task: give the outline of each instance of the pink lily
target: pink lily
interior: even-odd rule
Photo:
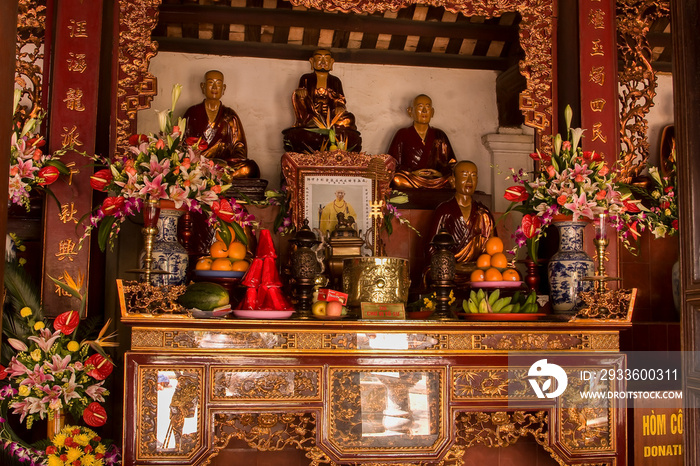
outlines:
[[[10,362],[10,363],[6,369],[7,373],[12,377],[15,377],[31,373],[31,370],[29,369],[15,357],[13,357]]]
[[[29,336],[28,340],[35,342],[43,352],[48,353],[51,348],[56,340],[61,336],[61,332],[56,331],[53,335],[49,329],[43,329],[40,333],[41,337],[33,336]]]
[[[577,221],[579,217],[584,216],[589,218],[593,218],[594,214],[591,208],[597,204],[593,201],[587,201],[585,193],[583,193],[578,196],[574,193],[572,197],[572,202],[566,203],[563,206],[563,207],[572,211],[573,213],[573,221]]]
[[[107,390],[104,388],[102,386],[105,381],[104,380],[89,386],[85,390],[86,395],[88,395],[92,400],[101,402],[105,402],[103,395]]]
[[[169,186],[169,197],[174,203],[176,208],[180,208],[184,202],[185,202],[189,195],[190,189],[186,188],[184,189],[178,186]]]
[[[150,195],[151,197],[155,197],[159,199],[167,199],[166,190],[166,186],[163,182],[163,176],[164,175],[160,174],[154,178],[153,181],[149,181],[144,177],[144,186],[139,192],[139,194],[144,195]]]

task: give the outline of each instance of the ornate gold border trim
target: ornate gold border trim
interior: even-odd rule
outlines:
[[[260,402],[269,401],[277,402],[282,401],[294,401],[305,402],[322,400],[322,368],[307,366],[288,366],[262,369],[258,366],[219,366],[211,369],[209,392],[211,401],[256,401]],[[227,396],[226,389],[232,381],[226,382],[227,374],[239,374],[242,378],[237,381],[237,388],[240,394]]]

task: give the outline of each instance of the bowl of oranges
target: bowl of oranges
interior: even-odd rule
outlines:
[[[217,239],[209,248],[210,255],[202,257],[196,263],[194,272],[196,277],[203,277],[240,278],[244,276],[251,263],[246,259],[247,251],[246,245],[241,242],[235,241],[231,241],[228,245],[220,239],[217,232]]]
[[[476,288],[516,288],[522,285],[520,274],[511,264],[505,254],[503,241],[497,237],[493,237],[486,241],[483,253],[477,258],[476,267],[472,272],[470,276],[470,286]]]

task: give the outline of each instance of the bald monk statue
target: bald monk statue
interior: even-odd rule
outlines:
[[[415,97],[407,110],[413,121],[413,125],[399,130],[395,135],[387,152],[397,160],[398,164],[391,186],[397,189],[414,188],[440,189],[453,187],[452,168],[456,161],[451,145],[447,136],[443,131],[429,125],[435,111],[430,96],[422,94]]]
[[[225,91],[224,76],[220,71],[211,70],[205,73],[204,80],[200,85],[205,98],[202,103],[192,106],[185,112],[184,117],[187,121],[185,132],[185,138],[196,137],[207,143],[207,148],[202,153],[205,157],[223,159],[234,170],[233,178],[259,178],[260,174],[259,168],[255,162],[247,158],[247,147],[245,135],[240,119],[234,110],[222,104],[220,100]]]
[[[283,131],[285,151],[306,152],[320,150],[324,142],[328,140],[327,136],[306,130],[309,128],[320,128],[315,119],[324,123],[331,122],[336,134],[336,138],[347,141],[347,150],[361,151],[361,137],[355,126],[354,115],[346,110],[346,103],[341,81],[337,77],[330,74],[334,63],[331,53],[328,49],[320,49],[315,51],[309,60],[313,72],[301,76],[298,87],[293,93],[292,100],[295,116],[294,126]]]
[[[496,234],[494,218],[487,207],[472,197],[476,190],[478,182],[478,169],[472,161],[460,161],[454,166],[455,193],[454,197],[447,201],[440,204],[433,213],[428,234],[426,237],[429,241],[441,228],[445,228],[454,237],[456,245],[452,248],[457,264],[456,270],[457,274],[456,282],[459,284],[470,280],[468,275],[474,267],[473,263],[483,251],[486,241]],[[430,246],[428,254],[432,255],[435,251]]]

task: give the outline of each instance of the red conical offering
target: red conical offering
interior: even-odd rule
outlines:
[[[260,258],[255,258],[252,263],[250,267],[242,281],[241,284],[249,288],[254,288],[258,287],[261,283],[261,279],[263,270],[263,260]]]
[[[268,287],[278,287],[282,286],[276,266],[276,260],[272,257],[265,257],[263,261],[262,275],[261,280],[261,285]]]
[[[274,287],[267,289],[267,292],[263,309],[282,310],[286,310],[293,309],[291,305],[287,300],[284,295],[279,288]]]
[[[270,231],[266,229],[261,229],[256,253],[256,257],[261,258],[266,258],[268,257],[273,258],[277,257],[275,249],[270,232]]]
[[[249,288],[246,290],[246,294],[244,298],[241,302],[238,308],[240,310],[257,310],[257,297],[258,293],[256,288]]]
[[[269,310],[273,308],[269,307],[265,307],[269,291],[267,287],[262,286],[258,288],[258,289],[256,309],[262,310],[264,309]]]

